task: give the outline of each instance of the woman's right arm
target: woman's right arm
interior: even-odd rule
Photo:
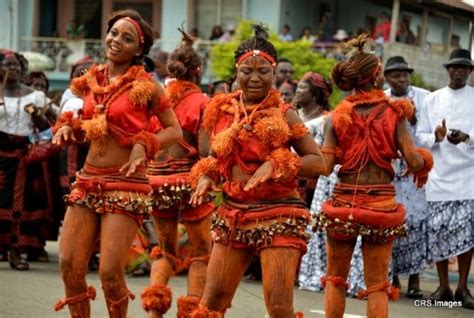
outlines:
[[[332,115],[328,115],[325,121],[324,128],[324,135],[323,140],[324,140],[322,149],[326,162],[326,166],[327,170],[325,172],[324,176],[329,176],[333,171],[335,164],[336,157],[337,139],[333,125]]]

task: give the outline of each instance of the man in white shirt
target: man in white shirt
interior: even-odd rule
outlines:
[[[474,139],[474,88],[467,85],[467,81],[472,71],[472,65],[470,52],[464,49],[455,49],[451,54],[449,61],[445,64],[449,77],[449,85],[430,94],[426,97],[419,111],[419,117],[416,135],[421,145],[430,148],[434,159],[434,167],[431,172],[426,187],[426,196],[428,203],[428,209],[427,228],[429,253],[432,260],[436,262],[440,284],[439,288],[429,297],[441,301],[453,300],[453,293],[450,289],[448,277],[448,257],[457,256],[459,268],[459,282],[454,296],[454,300],[461,301],[464,307],[474,309],[474,301],[467,286],[467,282],[472,258],[474,218]]]
[[[397,275],[409,275],[409,279],[406,296],[412,299],[419,299],[423,297],[419,283],[419,273],[423,271],[427,263],[427,240],[426,231],[427,203],[424,188],[418,189],[409,176],[406,174],[407,166],[403,159],[397,159],[394,163],[395,178],[394,182],[397,192],[397,201],[404,205],[407,211],[407,215],[405,220],[408,232],[408,236],[403,238],[398,238],[394,243],[392,254],[392,262],[393,284],[400,288],[400,282]],[[410,75],[414,70],[408,64],[402,56],[393,56],[387,60],[384,70],[384,76],[390,88],[385,91],[386,95],[396,99],[408,99],[415,105],[415,113],[407,124],[407,128],[416,144],[415,132],[417,123],[417,113],[424,99],[430,92],[427,90],[410,85]]]

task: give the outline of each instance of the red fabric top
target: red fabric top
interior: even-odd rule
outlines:
[[[336,162],[342,165],[339,174],[350,173],[356,173],[362,168],[366,166],[369,161],[374,163],[381,168],[389,172],[392,177],[395,175],[391,163],[392,159],[398,158],[398,147],[396,139],[396,128],[402,114],[390,104],[389,98],[382,98],[375,101],[368,100],[366,104],[376,104],[369,115],[362,115],[357,113],[354,108],[358,105],[364,105],[363,101],[353,104],[347,104],[347,100],[343,101],[342,106],[335,110],[333,114],[333,121],[338,143],[338,148]],[[341,117],[349,115],[350,120],[341,120]],[[348,105],[353,107],[348,109]]]
[[[244,140],[237,138],[237,146],[232,155],[224,159],[218,157],[220,164],[220,174],[229,180],[231,176],[231,170],[234,165],[238,165],[245,173],[253,174],[257,170],[270,154],[269,149],[259,140],[254,133]],[[229,181],[224,182],[224,192],[231,198],[236,200],[255,201],[267,200],[285,198],[298,196],[296,189],[296,182],[292,185],[287,183],[283,184],[270,180],[259,185],[251,191],[243,191],[245,184],[239,182]],[[230,127],[234,119],[234,115],[226,114],[218,119],[213,133],[216,134]],[[288,104],[280,104],[280,108],[283,115],[293,107]]]
[[[165,109],[167,106],[166,100],[164,96],[159,96],[158,103],[151,108],[146,106],[137,105],[133,103],[130,96],[135,88],[135,84],[125,91],[112,101],[108,107],[107,114],[107,125],[109,133],[113,136],[118,139],[121,144],[127,144],[128,139],[141,131],[146,131],[154,133],[159,130],[159,122],[156,115]],[[93,103],[94,94],[89,89],[85,96],[83,96],[84,103],[83,114],[83,119],[93,119],[95,112],[95,106]],[[151,81],[151,75],[144,71],[139,74],[138,78],[133,78],[134,83],[147,82]],[[115,93],[115,91],[110,93],[101,95],[95,94],[96,105],[102,103]],[[102,87],[106,80],[103,72],[97,74],[97,83]]]

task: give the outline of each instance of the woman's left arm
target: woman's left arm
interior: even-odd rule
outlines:
[[[293,140],[291,145],[301,158],[301,165],[297,175],[304,177],[316,177],[320,175],[325,175],[327,170],[327,163],[324,155],[321,150],[320,146],[315,142],[311,134],[309,132],[298,139]],[[285,114],[288,123],[290,127],[294,127],[296,125],[303,125],[302,120],[294,110],[290,109]]]
[[[160,110],[154,113],[158,118],[163,128],[157,134],[158,141],[161,149],[168,147],[177,142],[182,138],[183,134],[178,120],[174,112],[171,108],[164,105],[168,103],[164,90],[160,84],[155,80],[158,90],[158,94],[154,96],[151,102],[152,104],[152,109],[156,109]]]

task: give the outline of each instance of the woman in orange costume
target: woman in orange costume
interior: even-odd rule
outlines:
[[[363,48],[368,38],[364,35],[348,43],[354,47],[354,52],[348,61],[337,63],[332,72],[333,81],[340,89],[354,93],[344,99],[326,121],[323,151],[328,164],[328,172],[332,170],[335,163],[342,164],[338,174],[339,182],[335,187],[332,198],[324,203],[316,226],[327,231],[327,275],[322,278],[322,283],[325,288],[325,303],[326,317],[344,317],[346,284],[350,262],[357,236],[362,235],[363,240],[362,247],[364,266],[364,274],[367,290],[359,292],[358,298],[368,297],[367,312],[368,317],[388,317],[388,297],[394,299],[398,298],[398,290],[392,288],[387,279],[393,239],[404,234],[404,223],[405,211],[403,206],[395,201],[395,189],[391,183],[394,175],[390,160],[398,157],[398,150],[405,159],[417,185],[422,186],[427,180],[428,173],[433,165],[431,154],[427,150],[415,147],[406,127],[406,118],[411,118],[414,109],[412,103],[405,100],[393,100],[387,97],[381,89],[383,84],[383,70],[377,57],[373,54],[364,52]]]
[[[145,310],[149,312],[149,317],[160,317],[167,312],[171,304],[171,290],[167,285],[170,278],[180,265],[177,257],[178,247],[178,216],[186,227],[192,250],[192,256],[188,274],[188,295],[178,299],[178,317],[187,317],[198,306],[204,287],[208,257],[211,249],[210,226],[211,213],[215,207],[209,201],[195,207],[189,204],[191,189],[188,177],[191,167],[199,160],[198,145],[198,135],[202,113],[209,99],[196,84],[200,83],[202,60],[192,47],[192,38],[180,29],[183,35],[183,45],[171,53],[168,68],[171,76],[175,79],[167,85],[166,90],[171,106],[175,112],[183,131],[183,138],[177,143],[162,153],[148,165],[148,174],[154,191],[153,222],[158,235],[159,247],[155,247],[151,254],[159,259],[153,261],[151,275],[151,286],[146,288],[142,294],[142,303]]]
[[[265,301],[270,317],[294,317],[293,298],[294,281],[298,262],[306,250],[307,236],[304,229],[311,220],[306,204],[299,196],[297,190],[298,176],[313,177],[325,170],[325,160],[319,148],[292,107],[283,103],[277,90],[272,89],[277,53],[273,45],[266,40],[266,31],[258,25],[255,30],[255,36],[241,43],[235,53],[238,80],[242,90],[228,95],[217,95],[207,106],[204,114],[203,127],[211,138],[210,150],[213,155],[199,161],[192,169],[191,176],[195,190],[191,199],[192,204],[200,204],[209,190],[219,190],[216,186],[223,181],[224,202],[214,216],[211,234],[214,242],[208,267],[205,289],[199,307],[190,317],[221,317],[229,306],[243,274],[255,253],[259,254],[261,260],[263,290]],[[301,157],[291,152],[292,146]]]
[[[152,207],[151,187],[145,174],[145,162],[150,159],[160,150],[177,142],[182,135],[176,118],[162,89],[143,68],[142,59],[153,43],[153,33],[151,27],[133,10],[115,12],[108,21],[105,42],[107,60],[105,64],[92,66],[87,73],[72,82],[71,87],[74,94],[83,98],[84,102],[82,119],[75,119],[70,112],[65,112],[56,124],[53,142],[60,144],[84,138],[90,141],[90,147],[83,170],[77,172],[77,178],[72,191],[66,200],[69,206],[65,218],[60,243],[60,269],[65,286],[66,298],[57,303],[56,311],[68,305],[72,317],[90,317],[90,300],[95,298],[95,288],[87,286],[85,278],[89,258],[94,249],[96,241],[100,238],[100,277],[110,317],[126,317],[129,297],[134,298],[125,283],[124,274],[128,250],[144,216],[150,212]],[[165,128],[158,133],[156,116]]]

